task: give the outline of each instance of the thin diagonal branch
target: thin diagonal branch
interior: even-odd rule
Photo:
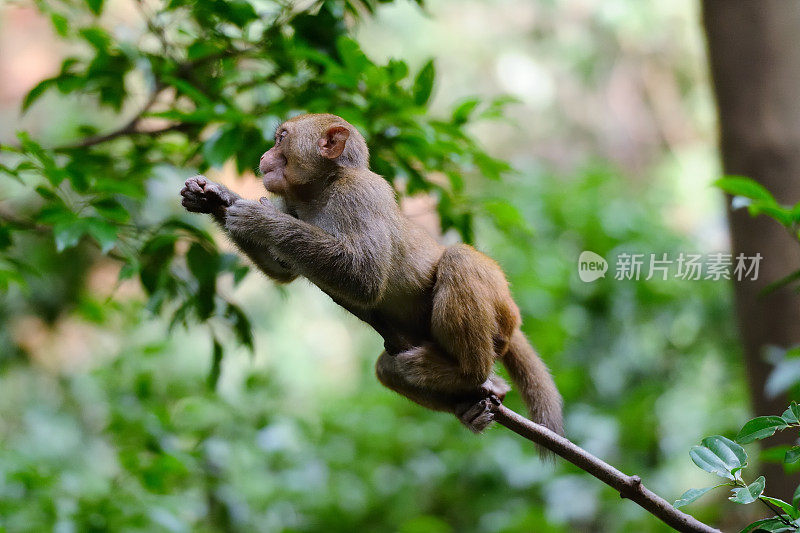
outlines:
[[[639,505],[647,511],[678,531],[688,533],[722,533],[717,529],[713,528],[682,512],[668,502],[645,487],[638,476],[628,476],[570,441],[547,428],[531,421],[502,405],[493,405],[493,411],[497,422],[525,438],[563,458],[610,486],[619,492],[621,497],[629,499]]]
[[[87,137],[73,144],[68,145],[55,148],[56,151],[90,147],[123,136],[139,132],[136,129],[142,119],[144,114],[149,111],[156,101],[163,88],[158,84],[151,93],[146,103],[137,114],[121,127],[106,134]]]
[[[759,497],[759,501],[765,505],[771,512],[775,514],[777,518],[785,524],[789,526],[794,525],[790,521],[786,519],[780,509],[775,506],[763,498]]]

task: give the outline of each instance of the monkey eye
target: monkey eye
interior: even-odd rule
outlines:
[[[281,130],[283,131],[278,132],[276,136],[276,144],[278,144],[285,138],[288,133],[286,130]]]

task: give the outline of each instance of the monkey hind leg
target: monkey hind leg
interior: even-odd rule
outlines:
[[[464,425],[474,432],[481,432],[494,420],[491,411],[490,398],[494,397],[499,403],[510,389],[503,379],[493,374],[480,386],[475,386],[470,380],[465,380],[458,367],[429,344],[393,355],[383,352],[376,365],[376,373],[379,380],[387,387],[419,404],[432,409],[454,413]]]
[[[397,355],[391,355],[384,351],[380,356],[376,364],[376,374],[378,379],[383,385],[420,405],[436,411],[454,412],[455,406],[463,400],[463,395],[450,392],[445,392],[421,386],[412,379],[409,379],[409,370],[403,362],[398,360]]]
[[[520,322],[519,312],[510,295],[507,282],[499,266],[490,258],[466,245],[455,245],[445,250],[438,265],[434,290],[431,320],[431,332],[437,342],[457,363],[463,375],[478,383],[483,383],[491,373],[495,359],[507,350],[513,332]]]

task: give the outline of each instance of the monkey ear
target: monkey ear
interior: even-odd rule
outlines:
[[[341,155],[345,147],[346,142],[350,135],[349,131],[346,127],[340,126],[332,126],[325,131],[325,135],[318,140],[319,149],[322,156],[329,159],[335,159]]]

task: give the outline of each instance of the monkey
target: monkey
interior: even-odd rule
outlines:
[[[224,186],[199,175],[188,179],[180,192],[183,206],[190,212],[211,214],[230,239],[263,272],[278,283],[288,283],[302,275],[336,302],[371,327],[384,339],[384,348],[376,363],[376,376],[383,385],[429,409],[452,413],[469,429],[479,434],[493,422],[493,405],[502,402],[510,388],[494,370],[495,360],[501,360],[528,407],[531,419],[562,435],[562,399],[546,366],[520,329],[521,319],[503,271],[495,261],[467,244],[444,246],[400,211],[394,188],[385,179],[369,170],[369,151],[363,135],[346,120],[331,114],[304,114],[287,120],[276,130],[274,146],[261,156],[259,165],[263,186],[272,195],[256,201],[241,197]]]

